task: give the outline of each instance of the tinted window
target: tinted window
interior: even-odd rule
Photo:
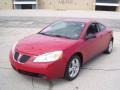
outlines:
[[[79,38],[80,34],[85,26],[85,23],[81,22],[77,22],[67,21],[60,21],[58,22],[57,22],[51,25],[40,32],[42,34],[50,36],[54,36],[64,38],[68,38],[75,39]]]
[[[106,27],[105,26],[99,23],[98,25],[101,32],[102,31],[106,29]]]
[[[98,32],[99,31],[96,24],[94,23],[92,23],[89,27],[87,31],[87,35],[90,34],[94,34]]]

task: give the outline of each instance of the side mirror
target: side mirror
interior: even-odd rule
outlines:
[[[96,38],[96,35],[94,34],[88,34],[85,38],[86,40],[94,38]]]

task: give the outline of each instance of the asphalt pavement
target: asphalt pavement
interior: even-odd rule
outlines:
[[[119,58],[120,50],[120,32],[118,32],[114,31],[114,39],[115,37],[114,45],[114,49],[112,53],[110,55],[102,54],[93,59],[89,62],[83,66],[79,75],[75,80],[70,82],[66,81],[63,79],[58,79],[50,81],[49,81],[34,77],[23,75],[19,73],[12,69],[12,68],[9,61],[9,52],[13,44],[17,41],[27,36],[38,32],[40,30],[37,28],[0,28],[0,61],[0,90],[63,90],[64,87],[64,89],[75,90],[120,90],[120,84],[119,86],[120,80],[120,62]]]
[[[43,27],[57,20],[65,19],[66,18],[71,18],[69,17],[39,17],[41,16],[37,17],[24,17],[26,16],[22,17],[15,17],[17,16],[13,17],[8,16],[10,17],[3,16],[5,17],[1,16],[0,19],[0,27],[4,27],[19,28],[38,28]],[[119,26],[120,22],[120,19],[115,20],[117,19],[106,19],[98,18],[94,18],[94,21],[95,20],[102,23],[108,27],[113,29],[114,30],[119,30],[120,28],[120,24]],[[89,19],[93,19],[93,18],[87,18]],[[76,18],[78,18],[77,16]]]

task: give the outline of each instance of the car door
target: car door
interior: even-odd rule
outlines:
[[[111,31],[109,30],[107,30],[106,26],[102,25],[104,24],[98,23],[97,23],[99,30],[99,31],[102,35],[102,39],[101,37],[102,42],[101,46],[103,51],[108,47],[109,42],[111,38],[110,35],[111,37]]]
[[[84,57],[85,61],[85,62],[89,60],[89,59],[93,57],[102,51],[101,48],[102,50],[102,45],[101,47],[102,42],[101,37],[102,39],[102,34],[103,33],[99,32],[99,29],[96,23],[91,23],[88,28],[85,34],[83,46],[82,48],[84,48],[84,55],[85,59]],[[96,36],[88,39],[85,38],[90,34],[91,34],[95,35]]]

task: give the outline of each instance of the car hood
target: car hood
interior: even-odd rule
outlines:
[[[55,37],[52,37],[39,34],[35,34],[30,36],[29,36],[19,41],[17,45],[16,46],[16,50],[18,50],[18,51],[34,55],[39,55],[45,53],[59,50],[63,50],[72,45],[75,44],[75,43],[77,40],[68,39]]]

